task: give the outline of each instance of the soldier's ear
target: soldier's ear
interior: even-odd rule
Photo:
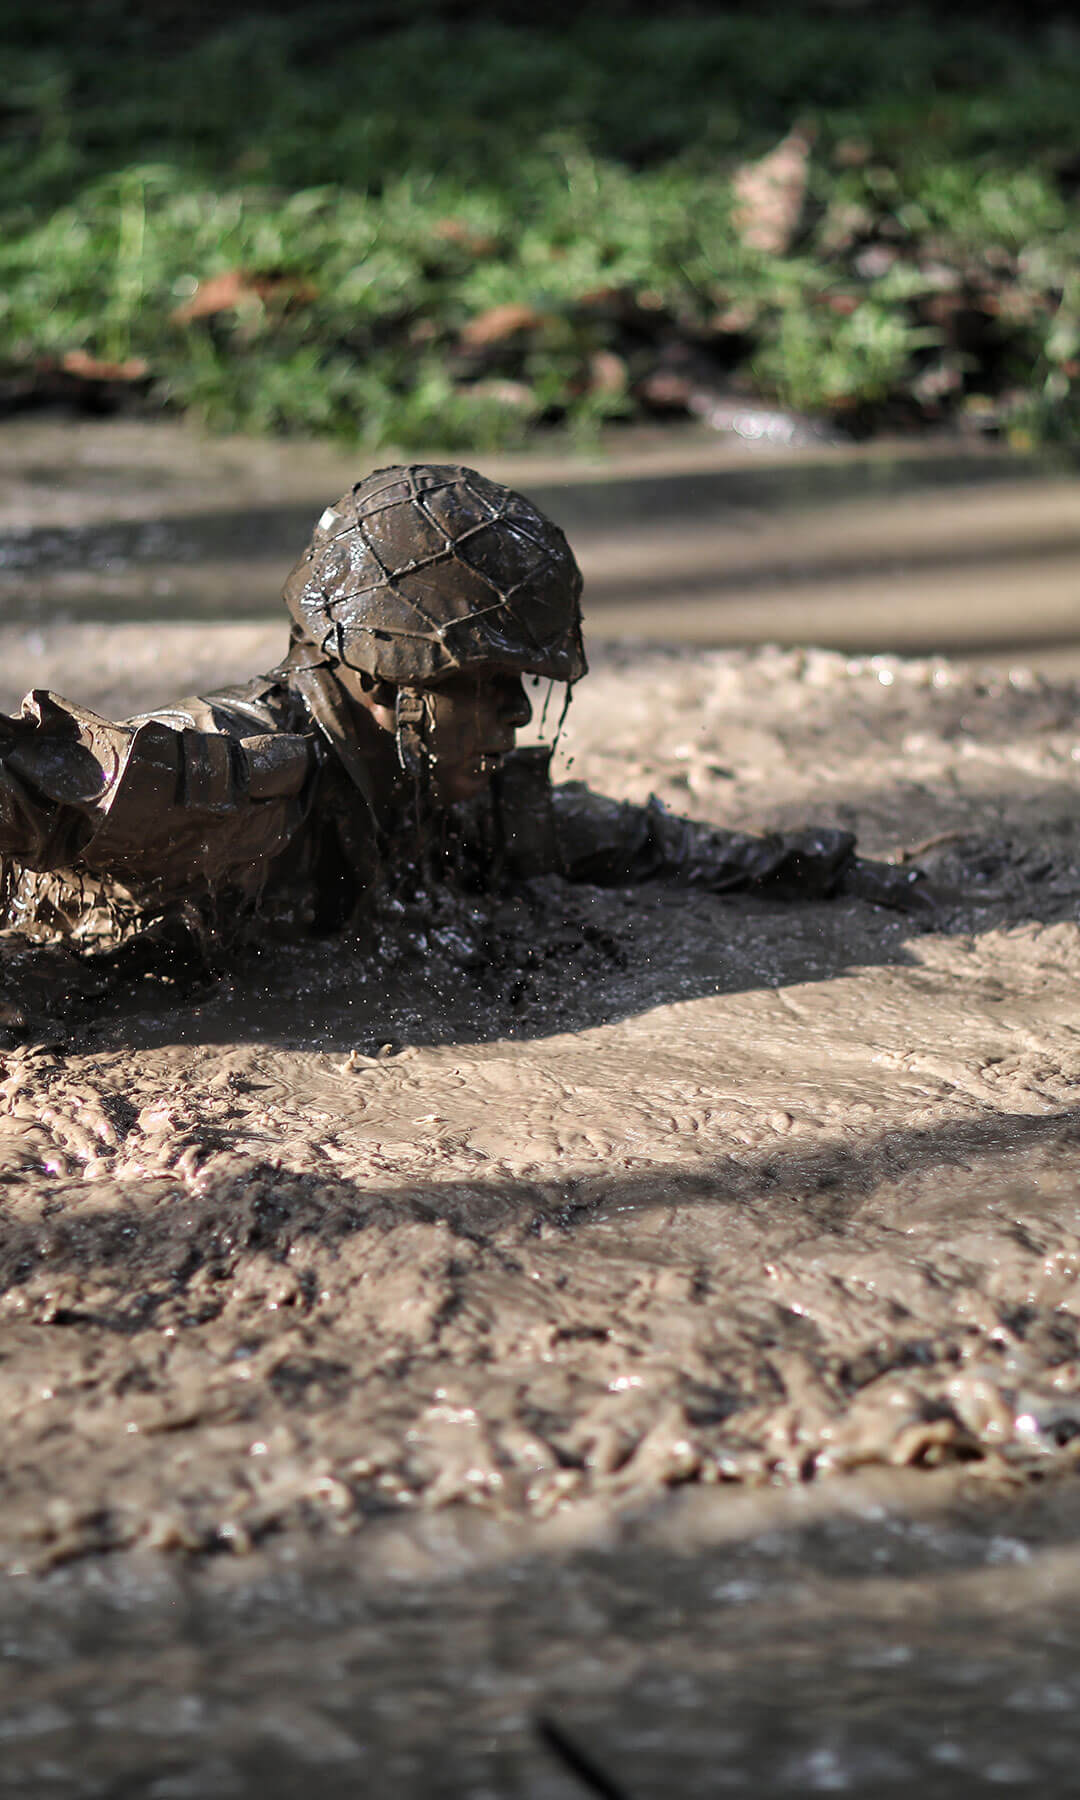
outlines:
[[[393,708],[395,704],[397,689],[393,684],[383,681],[366,671],[356,671],[361,689],[365,697],[371,704]]]

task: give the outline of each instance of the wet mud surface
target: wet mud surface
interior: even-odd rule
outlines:
[[[1010,1468],[1069,1458],[1080,1420],[1079,1012],[1080,833],[1074,811],[1074,694],[1035,681],[988,692],[942,665],[849,665],[830,655],[609,657],[565,744],[576,774],[638,798],[652,787],[683,809],[727,823],[854,822],[868,849],[920,852],[947,891],[938,913],[912,920],[855,901],[796,905],[647,888],[607,891],[540,882],[503,901],[392,918],[381,948],[336,939],[252,949],[216,987],[191,993],[149,980],[127,994],[86,983],[75,967],[57,1008],[51,958],[6,944],[10,1021],[2,1091],[5,1540],[10,1560],[46,1561],[98,1545],[247,1543],[270,1532],[356,1529],[389,1509],[459,1502],[536,1517],[595,1494],[634,1500],[676,1482],[796,1480],[857,1465],[979,1459]]]
[[[8,1046],[0,1073],[0,1557],[0,1614],[12,1675],[0,1793],[291,1794],[303,1768],[335,1795],[376,1767],[399,1793],[652,1794],[806,1789],[1042,1781],[1075,1751],[1075,1463],[1080,1443],[1080,843],[1078,691],[1067,683],[829,652],[598,652],[560,750],[563,766],[601,789],[739,827],[828,823],[855,828],[866,853],[917,859],[943,890],[938,910],[912,918],[853,901],[800,905],[690,893],[529,885],[511,900],[390,921],[379,968],[368,944],[327,940],[250,951],[217,987],[188,994],[151,981],[123,996],[5,941]],[[228,626],[237,658],[266,634]]]
[[[482,1800],[737,1794],[784,1797],[819,1792],[932,1796],[1070,1791],[1080,1742],[1075,1495],[1060,1486],[1004,1504],[961,1493],[947,1475],[838,1479],[822,1507],[819,1488],[753,1497],[685,1495],[618,1532],[595,1521],[573,1541],[516,1546],[511,1534],[470,1534],[460,1513],[430,1516],[423,1532],[373,1531],[378,1562],[338,1545],[314,1565],[264,1553],[203,1567],[163,1558],[83,1565],[0,1591],[6,1684],[0,1794],[228,1799],[255,1793],[282,1800],[310,1790],[340,1800],[362,1793]]]

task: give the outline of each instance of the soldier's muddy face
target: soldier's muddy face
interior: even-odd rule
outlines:
[[[432,797],[440,806],[474,798],[486,788],[502,756],[514,748],[516,731],[528,723],[533,713],[521,678],[507,670],[489,667],[456,673],[419,690],[423,700],[422,742]],[[336,677],[349,696],[371,716],[384,736],[384,743],[397,733],[396,690],[385,682],[366,688],[352,670],[338,666]]]
[[[454,675],[426,691],[427,728],[424,734],[435,798],[444,805],[473,798],[485,789],[502,756],[514,748],[516,731],[528,723],[533,713],[520,678],[505,672],[471,672]]]

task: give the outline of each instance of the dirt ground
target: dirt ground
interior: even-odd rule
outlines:
[[[911,918],[854,901],[795,905],[647,887],[633,892],[536,883],[493,906],[402,919],[377,962],[363,943],[325,940],[249,953],[219,986],[190,996],[149,981],[132,994],[93,990],[71,965],[4,943],[9,1046],[3,1058],[0,1553],[8,1570],[39,1570],[99,1548],[228,1549],[338,1541],[449,1506],[505,1526],[634,1511],[679,1486],[710,1489],[719,1505],[738,1488],[822,1482],[866,1466],[948,1468],[1008,1486],[1073,1464],[1080,1435],[1080,833],[1077,689],[1022,673],[984,678],[941,661],[851,660],[834,653],[598,649],[559,752],[563,767],[605,792],[665,801],[693,817],[755,829],[817,822],[854,827],[866,853],[918,860],[942,891],[935,910]],[[86,625],[84,698],[119,703],[138,663]],[[5,628],[5,679],[73,654],[72,642]],[[221,627],[215,679],[270,659],[263,627]],[[204,676],[180,625],[162,644],[179,687]]]

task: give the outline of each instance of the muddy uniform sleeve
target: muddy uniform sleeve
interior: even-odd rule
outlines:
[[[27,695],[19,716],[0,715],[0,856],[15,858],[36,870],[69,866],[76,861],[94,830],[95,819],[124,768],[129,746],[126,730],[39,689]]]
[[[810,899],[849,894],[903,910],[915,910],[924,903],[918,872],[859,858],[851,832],[827,828],[761,835],[722,830],[675,815],[654,796],[645,806],[612,800],[577,782],[551,787],[544,752],[525,750],[506,760],[498,796],[505,853],[511,871],[525,875],[557,870],[575,881],[617,886],[656,878],[717,893],[753,890]]]
[[[821,829],[761,836],[713,828],[673,814],[655,797],[644,806],[614,801],[590,792],[582,783],[569,783],[552,790],[555,832],[563,865],[571,878],[607,886],[659,878],[717,893],[757,888],[809,897],[826,897],[836,892],[855,859],[853,834],[839,830]]]
[[[304,819],[317,755],[312,734],[289,730],[270,687],[253,684],[250,690],[234,690],[144,717],[115,724],[41,689],[28,694],[18,718],[0,717],[0,853],[40,870],[76,867],[174,891],[251,877],[289,842]]]

